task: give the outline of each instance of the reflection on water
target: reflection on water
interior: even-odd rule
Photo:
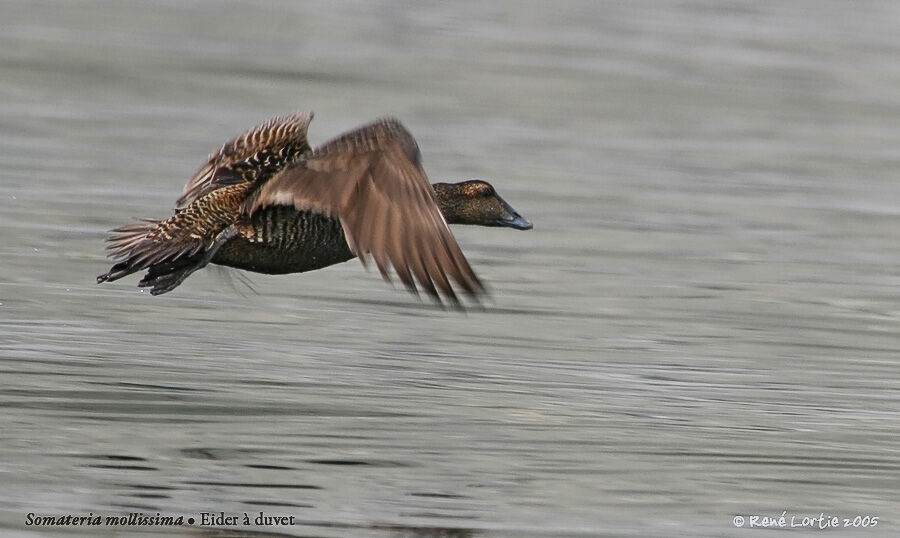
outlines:
[[[0,1],[0,372],[0,526],[13,534],[94,534],[97,530],[24,527],[25,514],[265,514],[296,517],[294,526],[179,530],[188,536],[720,536],[735,533],[734,516],[795,514],[881,517],[865,536],[896,534],[898,394],[899,242],[900,82],[894,4],[825,2],[481,3],[310,2],[259,4]],[[454,234],[494,295],[486,310],[459,314],[424,305],[352,262],[305,275],[249,276],[255,293],[211,270],[200,271],[170,295],[151,298],[126,281],[98,288],[92,279],[108,267],[101,248],[106,231],[132,217],[165,215],[189,175],[226,139],[272,115],[306,107],[318,112],[310,132],[314,143],[383,114],[398,115],[417,137],[432,181],[487,178],[536,226],[529,234],[459,227]]]

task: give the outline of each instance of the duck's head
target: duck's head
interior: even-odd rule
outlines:
[[[513,208],[498,195],[492,185],[484,181],[475,179],[458,183],[438,183],[433,185],[439,205],[448,223],[453,224],[469,224],[487,226],[502,226],[522,230],[529,230],[534,226],[516,212]]]

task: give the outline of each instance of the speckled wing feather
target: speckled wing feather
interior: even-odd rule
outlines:
[[[207,161],[187,183],[180,198],[176,202],[176,209],[183,209],[206,194],[221,187],[247,182],[265,181],[284,167],[297,161],[302,155],[310,150],[307,140],[307,128],[313,117],[312,111],[274,117],[224,144],[219,150],[211,155]]]
[[[388,267],[393,266],[399,278],[410,291],[417,293],[415,280],[433,297],[440,301],[440,294],[459,306],[451,279],[462,290],[474,298],[485,291],[456,242],[437,204],[433,190],[420,164],[419,150],[413,138],[399,122],[393,119],[383,119],[341,136],[322,146],[296,164],[284,170],[256,190],[244,203],[244,210],[249,213],[270,205],[293,205],[296,209],[317,212],[340,219],[349,248],[365,263],[368,256],[372,257],[384,278],[389,281]]]
[[[205,195],[188,207],[165,220],[143,219],[139,222],[112,230],[107,240],[107,253],[111,258],[121,261],[127,260],[127,267],[131,273],[165,261],[173,261],[194,255],[209,246],[221,230],[233,222],[239,214],[239,209],[252,185],[235,185],[215,190]]]

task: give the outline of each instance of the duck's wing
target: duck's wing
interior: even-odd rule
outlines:
[[[439,302],[441,294],[456,305],[460,304],[450,280],[455,281],[457,287],[474,298],[485,291],[456,242],[437,204],[434,192],[421,166],[417,144],[407,130],[395,119],[383,119],[345,134],[327,143],[263,184],[245,201],[244,210],[249,213],[270,205],[291,205],[299,210],[316,212],[339,219],[349,246],[365,265],[368,255],[373,258],[383,277],[389,281],[388,266],[393,266],[399,278],[411,292],[417,293],[416,281]]]
[[[175,209],[183,209],[202,196],[221,187],[247,182],[264,181],[286,166],[295,162],[310,149],[307,139],[307,128],[313,117],[313,112],[302,112],[293,114],[274,117],[227,142],[216,152],[210,155],[207,161],[187,183],[180,198],[176,202]]]

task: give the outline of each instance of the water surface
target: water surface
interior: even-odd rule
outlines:
[[[247,529],[299,536],[766,536],[775,532],[733,527],[735,515],[879,516],[878,527],[853,533],[874,536],[897,534],[900,408],[900,181],[900,42],[895,38],[900,9],[893,3],[841,2],[320,2],[221,3],[0,1],[0,526],[9,535],[61,535],[75,530],[25,526],[26,514],[267,514],[295,516],[294,526]],[[229,275],[205,269],[170,294],[155,298],[134,288],[137,277],[98,287],[93,278],[109,268],[101,247],[105,232],[136,217],[165,217],[187,178],[220,143],[270,116],[300,109],[316,110],[310,136],[316,143],[380,115],[395,114],[415,133],[433,181],[485,178],[536,227],[531,231],[459,228],[454,232],[473,265],[492,290],[492,304],[464,315],[435,308],[388,286],[354,261],[308,275],[250,276],[255,293]],[[219,535],[193,526],[178,529],[186,535]],[[791,536],[821,533],[791,528]]]

